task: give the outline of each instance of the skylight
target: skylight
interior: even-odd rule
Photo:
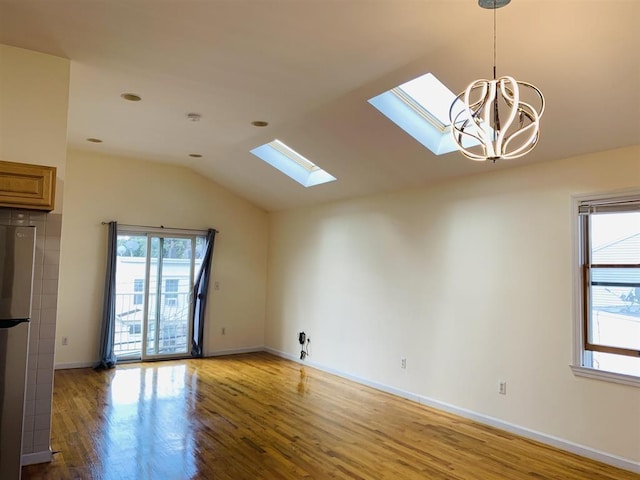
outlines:
[[[430,72],[391,89],[369,100],[370,103],[397,125],[427,148],[437,155],[448,153],[457,150],[457,146],[451,137],[451,127],[449,117],[449,109],[457,96],[452,92]]]
[[[303,156],[277,139],[255,148],[250,152],[299,183],[305,187],[309,187],[337,180],[331,175]]]

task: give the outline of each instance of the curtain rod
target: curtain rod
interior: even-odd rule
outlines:
[[[122,224],[118,223],[119,226],[126,227],[142,228],[155,229],[166,229],[186,231],[191,231],[198,232],[207,231],[209,228],[199,229],[184,228],[168,227],[163,226],[165,225],[155,226],[140,225]],[[110,222],[101,221],[101,225],[108,225]],[[216,234],[221,233],[217,229],[213,229]]]

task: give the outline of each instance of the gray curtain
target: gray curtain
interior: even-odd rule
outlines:
[[[117,245],[117,222],[111,221],[108,226],[107,263],[103,304],[103,311],[101,331],[100,356],[100,363],[98,368],[111,368],[115,367],[117,359],[114,353],[115,306],[115,283],[116,267]]]
[[[213,229],[208,229],[204,257],[194,285],[193,291],[194,307],[192,311],[193,319],[193,333],[191,353],[193,357],[203,357],[203,344],[205,312],[213,253],[215,238],[217,232]]]

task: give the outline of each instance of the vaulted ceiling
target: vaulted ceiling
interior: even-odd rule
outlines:
[[[69,147],[187,166],[266,210],[277,210],[429,184],[451,178],[640,143],[640,28],[640,3],[636,0],[515,0],[497,12],[498,72],[539,86],[547,100],[539,146],[525,158],[496,164],[472,162],[457,153],[435,156],[366,103],[369,98],[424,73],[432,72],[457,94],[472,80],[491,77],[493,57],[493,11],[479,8],[476,0],[77,0],[0,0],[0,43],[70,58]],[[277,137],[338,178],[335,182],[306,189],[249,153],[251,149]],[[127,91],[142,96],[141,102],[126,102],[119,96]],[[187,113],[202,114],[201,122],[188,122]],[[268,127],[253,127],[253,120],[269,121]],[[87,143],[89,136],[104,140],[101,144]],[[203,154],[203,158],[190,158],[189,153]]]

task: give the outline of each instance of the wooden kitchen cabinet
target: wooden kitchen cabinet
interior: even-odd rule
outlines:
[[[49,211],[54,210],[56,177],[56,167],[0,161],[0,207],[8,207]]]

